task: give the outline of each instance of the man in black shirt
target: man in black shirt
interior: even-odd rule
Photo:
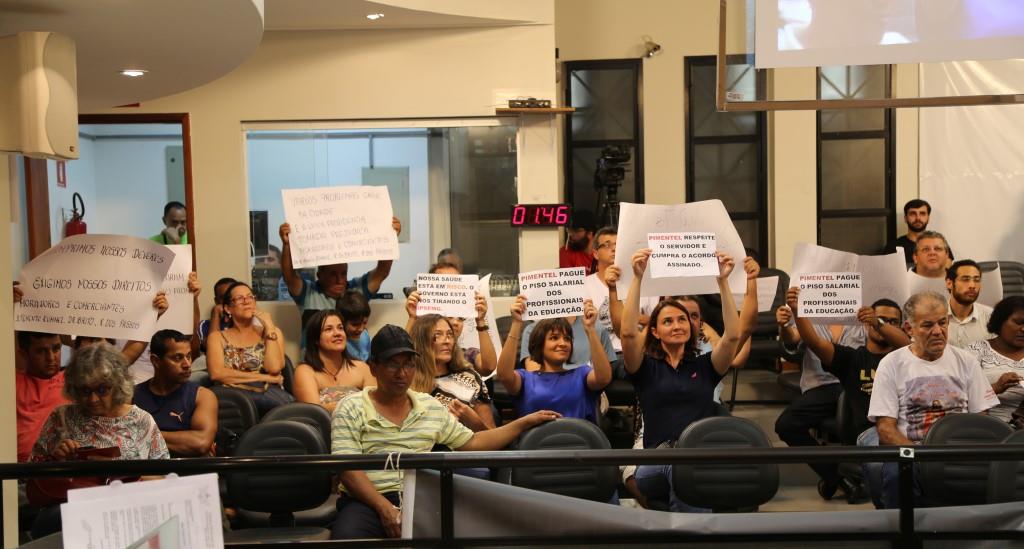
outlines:
[[[908,228],[908,233],[898,238],[886,246],[886,253],[894,253],[897,247],[903,247],[907,266],[913,264],[913,257],[918,236],[927,229],[932,206],[927,201],[920,199],[914,199],[907,202],[904,207],[904,218]]]
[[[899,305],[890,299],[879,299],[869,307],[863,307],[858,311],[857,320],[865,325],[867,334],[866,345],[856,348],[847,347],[821,337],[815,330],[809,319],[797,317],[800,288],[791,286],[786,295],[787,304],[793,312],[797,329],[806,348],[820,358],[822,366],[839,379],[844,391],[847,410],[853,419],[857,434],[873,427],[867,416],[875,372],[881,359],[891,351],[910,343],[909,338],[901,328],[902,314]],[[857,489],[851,481],[840,477],[837,464],[815,464],[814,468],[821,478],[818,489],[823,498],[830,499],[839,486],[849,495]]]

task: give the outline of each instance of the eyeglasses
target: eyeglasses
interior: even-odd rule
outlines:
[[[247,295],[237,296],[231,299],[232,304],[242,304],[251,302],[255,302],[256,300],[255,296],[251,294]]]
[[[447,341],[449,340],[454,341],[454,334],[452,331],[440,332],[433,332],[433,342],[443,341]]]
[[[111,387],[108,385],[100,385],[94,388],[86,387],[79,387],[78,391],[83,398],[88,398],[94,394],[101,398],[106,396],[111,391]]]
[[[606,248],[615,248],[616,244],[615,242],[604,242],[599,244],[594,248],[598,250]]]

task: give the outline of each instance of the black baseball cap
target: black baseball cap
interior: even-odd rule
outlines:
[[[412,340],[409,334],[403,329],[395,325],[387,324],[380,329],[372,338],[370,352],[370,359],[375,362],[379,362],[384,361],[400,353],[409,353],[418,354],[414,348]]]

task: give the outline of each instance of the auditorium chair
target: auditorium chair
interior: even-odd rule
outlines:
[[[1024,502],[1024,459],[1020,460],[994,461],[990,464],[989,480],[987,492],[987,503]],[[1003,444],[1011,444],[1020,445],[1024,450],[1024,430],[1014,432],[1003,440]]]
[[[331,471],[296,467],[286,471],[258,473],[231,473],[226,476],[228,496],[226,505],[236,508],[238,526],[225,536],[228,543],[305,541],[328,539],[330,532],[325,527],[297,526],[295,512],[319,509],[327,502],[331,494]],[[310,425],[293,421],[272,421],[254,426],[243,435],[235,452],[235,457],[280,456],[307,456],[324,455],[328,453],[319,431]],[[321,518],[326,526],[333,520],[333,514]],[[265,520],[269,527],[249,527],[263,524]]]
[[[290,358],[286,354],[284,358],[285,363],[281,373],[283,380],[282,388],[289,394],[294,394],[293,391],[294,376],[295,368]]]
[[[777,371],[778,359],[784,355],[778,336],[778,326],[775,320],[775,310],[785,302],[785,294],[789,286],[790,277],[786,272],[779,269],[765,267],[761,269],[758,278],[778,276],[778,282],[775,296],[769,311],[759,312],[753,333],[751,335],[750,354],[745,368],[756,365]],[[731,374],[732,378],[731,383],[730,397],[727,404],[731,412],[738,401],[736,397],[741,369],[733,368]],[[748,403],[769,404],[782,402],[762,399],[758,400],[742,401]],[[742,305],[738,302],[737,307]]]
[[[331,435],[331,414],[321,406],[314,404],[302,402],[292,402],[273,408],[263,416],[259,423],[268,423],[274,421],[295,421],[309,425],[319,432],[326,448],[330,449]]]
[[[558,466],[506,468],[499,470],[497,477],[499,482],[545,492],[600,502],[609,502],[614,495],[619,479],[618,466],[590,466],[566,465]],[[586,420],[570,418],[562,418],[535,427],[521,434],[509,449],[516,450],[607,450],[611,448],[608,439],[596,425]]]
[[[714,512],[735,512],[756,511],[757,507],[773,498],[779,487],[779,466],[773,463],[755,464],[720,464],[710,460],[699,465],[687,464],[675,464],[672,469],[672,485],[677,497],[687,504],[696,507],[710,509]],[[675,444],[675,448],[713,448],[722,449],[745,448],[770,448],[771,444],[762,429],[746,418],[717,416],[703,419],[693,423],[685,429]]]
[[[933,462],[928,461],[920,463],[921,483],[923,491],[923,501],[926,506],[947,506],[984,504],[987,498],[988,478],[990,471],[990,463],[986,461],[972,462]],[[947,415],[936,422],[929,430],[923,442],[924,446],[983,444],[999,444],[1013,432],[1013,428],[1008,424],[987,415],[968,413],[957,413]]]
[[[1019,295],[1024,295],[1024,263],[1012,261],[986,261],[978,263],[982,272],[989,272],[999,267],[1000,271],[1004,297]]]
[[[217,456],[230,456],[240,437],[250,428],[257,423],[258,413],[254,403],[248,397],[236,390],[220,386],[215,386],[210,389],[216,396],[218,400],[218,427],[216,435],[217,449]]]

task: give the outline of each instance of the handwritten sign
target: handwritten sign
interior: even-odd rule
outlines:
[[[444,316],[466,318],[472,319],[476,317],[475,304],[475,290],[479,280],[478,275],[421,274],[417,274],[416,285],[420,298],[415,312],[419,316],[430,314],[439,314]]]
[[[584,268],[570,268],[566,269],[542,270],[519,274],[520,291],[528,298],[524,320],[533,320],[580,315],[583,311],[583,303],[587,296]]]
[[[818,323],[856,323],[856,315],[861,306],[862,288],[860,272],[833,272],[827,273],[801,274],[798,279],[800,291],[798,315]]]
[[[716,276],[720,273],[716,253],[716,238],[713,233],[701,232],[689,233],[652,233],[648,235],[648,247],[652,250],[649,267],[652,278],[710,276]]]
[[[399,255],[398,240],[392,226],[392,207],[387,187],[357,187],[353,186],[300,189],[283,189],[282,194],[285,216],[291,226],[290,245],[293,267],[298,268],[361,261],[397,259]]]
[[[648,247],[648,233],[659,233],[703,232],[715,234],[718,251],[731,255],[737,266],[741,265],[746,253],[742,242],[721,200],[710,200],[677,205],[656,205],[621,203],[619,219],[615,263],[621,270],[621,276],[617,286],[619,296],[626,296],[633,279],[631,257],[637,250]],[[698,294],[717,294],[719,290],[717,276],[701,276],[654,278],[649,268],[644,275],[641,291],[641,296],[654,297],[665,295]],[[746,291],[746,277],[742,268],[735,268],[728,280],[732,293],[744,295]]]
[[[191,245],[167,245],[166,247],[175,254],[161,288],[166,294],[168,301],[168,309],[157,321],[156,330],[173,329],[187,335],[193,334],[194,328],[193,315],[194,311],[192,294],[188,291],[188,277],[192,269]]]
[[[905,259],[901,247],[891,254],[874,256],[859,255],[805,243],[797,243],[794,252],[792,275],[792,280],[798,280],[799,275],[829,272],[857,272],[861,274],[862,292],[862,302],[869,305],[882,298],[890,299],[902,305],[909,297]]]
[[[63,240],[23,267],[19,281],[24,293],[23,299],[15,308],[15,329],[60,334],[148,341],[156,328],[157,312],[152,306],[153,298],[161,287],[174,258],[174,252],[150,240],[127,236],[103,235],[76,235]]]

